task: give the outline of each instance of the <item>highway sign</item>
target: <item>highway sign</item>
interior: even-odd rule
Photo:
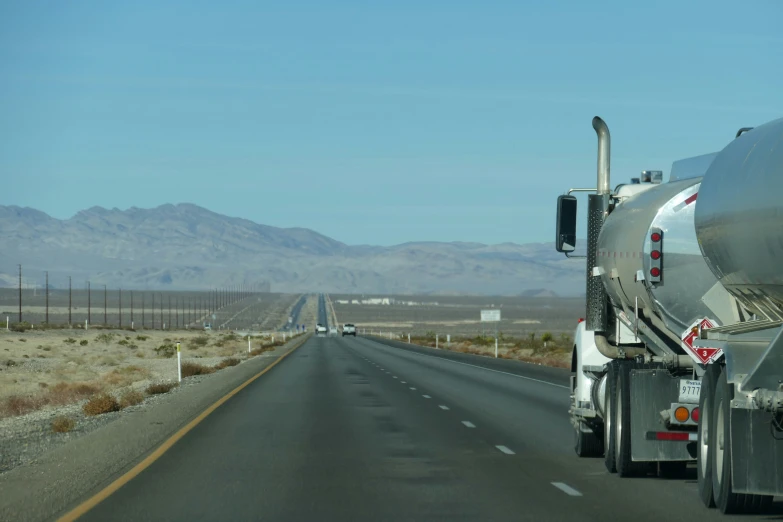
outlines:
[[[497,322],[501,320],[501,309],[496,309],[494,310],[481,310],[481,322]]]
[[[682,337],[682,347],[694,361],[703,364],[707,364],[714,361],[722,355],[722,350],[715,348],[694,347],[693,343],[698,336],[699,326],[702,329],[707,329],[715,327],[715,323],[705,317],[704,319],[695,321],[688,330],[684,331]]]

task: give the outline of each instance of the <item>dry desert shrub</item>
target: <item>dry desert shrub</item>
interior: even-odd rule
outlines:
[[[272,351],[275,347],[271,345],[267,345],[262,347],[254,349],[250,352],[250,356],[257,356],[263,353],[268,351]]]
[[[66,433],[72,431],[75,426],[75,422],[73,419],[63,416],[59,416],[53,420],[52,424],[52,428],[53,432],[58,433]]]
[[[218,370],[233,366],[240,364],[240,360],[236,358],[228,358],[223,360],[214,367],[214,368]]]
[[[207,346],[209,340],[209,336],[205,335],[200,335],[202,336],[195,337],[189,340],[188,345],[190,348],[195,349]]]
[[[151,395],[167,393],[172,389],[177,386],[177,383],[155,383],[157,384],[152,384],[148,386],[145,390],[147,394]]]
[[[205,375],[213,373],[216,369],[196,363],[187,362],[182,364],[181,369],[181,373],[183,378],[193,376],[201,375]]]
[[[59,405],[63,405],[75,402],[92,396],[100,391],[100,387],[94,384],[85,382],[60,382],[48,388],[46,399],[48,404]]]
[[[102,376],[102,381],[110,385],[120,387],[129,385],[137,381],[145,379],[150,375],[150,371],[148,369],[133,365],[128,366],[116,369]]]
[[[0,413],[3,417],[10,416],[17,416],[26,414],[39,409],[46,405],[46,401],[44,397],[40,396],[23,396],[15,395],[6,398],[0,406]]]
[[[144,395],[137,391],[128,391],[121,396],[119,403],[121,409],[140,404],[144,399]]]
[[[84,405],[83,410],[86,415],[98,415],[112,412],[120,411],[120,405],[116,399],[116,398],[108,394],[102,394],[92,398]]]

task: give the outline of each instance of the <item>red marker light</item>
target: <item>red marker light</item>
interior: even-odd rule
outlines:
[[[657,250],[653,250],[651,253],[651,255],[652,259],[656,260],[660,259],[661,255],[661,252]]]
[[[661,234],[656,232],[651,235],[651,240],[654,242],[659,242],[661,239]]]
[[[698,422],[699,420],[699,408],[697,407],[693,409],[691,413],[691,418],[694,422]]]
[[[659,277],[660,275],[660,270],[658,267],[654,267],[650,270],[650,274],[654,277]]]
[[[582,322],[584,322],[585,319],[583,318],[579,318],[578,323],[578,324]]]

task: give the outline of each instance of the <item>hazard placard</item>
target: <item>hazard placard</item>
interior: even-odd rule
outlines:
[[[708,329],[717,325],[708,318],[706,318],[694,322],[689,329],[682,333],[682,346],[686,353],[697,362],[703,364],[708,364],[713,362],[719,358],[723,353],[721,349],[715,348],[710,348],[694,347],[693,342],[697,339],[699,327],[702,329]]]

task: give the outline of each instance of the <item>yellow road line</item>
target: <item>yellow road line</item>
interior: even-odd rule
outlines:
[[[119,489],[146,469],[211,413],[244,388],[267,372],[305,342],[301,342],[283,355],[268,367],[246,381],[213,404],[169,438],[153,452],[127,472],[100,491],[58,519],[58,522],[72,522],[79,518]]]

